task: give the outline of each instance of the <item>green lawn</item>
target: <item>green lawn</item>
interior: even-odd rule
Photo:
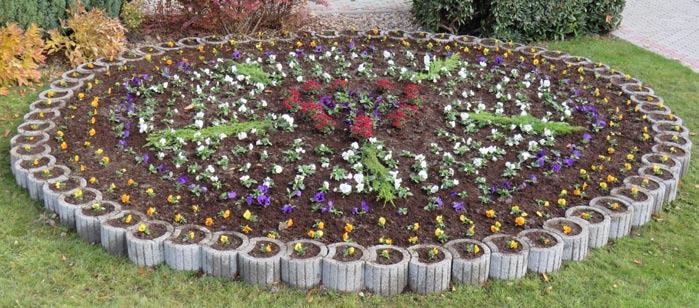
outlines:
[[[679,197],[656,221],[633,231],[632,235],[593,252],[586,261],[567,265],[558,273],[547,277],[529,274],[526,279],[515,282],[490,282],[484,287],[457,287],[455,291],[432,296],[407,294],[392,298],[318,291],[307,293],[285,288],[268,291],[238,282],[232,282],[173,271],[165,267],[154,269],[138,269],[126,259],[110,256],[99,246],[87,245],[74,234],[55,224],[55,218],[45,212],[39,203],[31,201],[25,191],[16,186],[9,170],[8,144],[16,126],[36,94],[28,88],[25,96],[19,95],[16,88],[9,97],[0,97],[0,237],[0,306],[74,305],[155,306],[282,306],[326,305],[341,306],[371,305],[406,306],[410,305],[461,306],[589,306],[699,306],[699,246],[695,237],[699,232],[699,154],[695,149],[689,175],[684,180]],[[617,39],[587,39],[550,43],[553,47],[609,64],[647,82],[662,96],[693,132],[699,132],[699,122],[694,118],[699,110],[699,75],[673,61],[665,59]],[[693,144],[699,144],[699,138],[693,135]]]

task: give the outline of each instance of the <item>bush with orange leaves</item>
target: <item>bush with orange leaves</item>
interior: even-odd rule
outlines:
[[[68,19],[61,22],[61,27],[49,31],[49,38],[46,43],[46,49],[49,54],[64,50],[66,56],[72,65],[77,65],[94,60],[100,57],[114,57],[121,51],[126,42],[125,35],[125,29],[120,23],[118,19],[109,17],[104,11],[94,8],[89,11],[78,1],[68,9]]]
[[[39,64],[44,62],[45,58],[42,52],[44,45],[39,28],[33,24],[24,31],[16,24],[11,23],[4,27],[0,27],[0,95],[8,95],[8,89],[4,87],[12,84],[23,85],[27,85],[34,81],[38,81],[41,75],[38,69]]]

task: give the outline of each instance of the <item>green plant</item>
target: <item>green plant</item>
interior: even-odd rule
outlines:
[[[75,0],[4,0],[0,2],[0,25],[12,23],[16,23],[25,29],[32,24],[36,24],[42,29],[53,29],[60,26],[60,20],[66,19],[66,9],[70,6],[75,3]],[[87,9],[95,8],[99,8],[103,10],[110,16],[115,17],[119,16],[119,14],[123,0],[82,0],[83,3]]]
[[[573,126],[565,122],[557,122],[553,121],[545,122],[537,118],[530,115],[522,116],[507,116],[499,115],[487,112],[482,112],[478,113],[469,113],[469,118],[477,122],[482,123],[493,124],[508,127],[512,125],[531,125],[533,131],[540,134],[544,132],[546,129],[550,130],[553,134],[562,135],[586,130],[584,127],[577,126]]]
[[[619,25],[625,0],[496,0],[413,0],[413,14],[418,21],[429,30],[457,33],[477,34],[481,36],[494,36],[505,40],[524,41],[552,39],[562,39],[576,36],[586,33],[607,33]]]
[[[0,95],[7,95],[7,88],[3,87],[14,83],[21,85],[26,85],[34,81],[38,81],[41,75],[37,68],[45,59],[42,53],[44,43],[41,37],[39,28],[33,24],[24,32],[16,23],[12,23],[0,28]]]
[[[177,139],[181,139],[185,141],[190,141],[196,138],[200,138],[204,139],[212,137],[216,137],[224,134],[228,136],[232,136],[242,132],[247,132],[255,129],[259,131],[268,130],[272,125],[271,121],[263,121],[239,122],[216,126],[208,127],[200,129],[190,128],[185,128],[174,130],[170,129],[154,132],[147,136],[148,145],[155,146],[162,144],[161,139],[165,140],[166,144],[173,144]]]
[[[437,59],[431,62],[430,62],[428,71],[417,75],[417,80],[433,80],[438,78],[442,72],[448,72],[456,68],[461,60],[459,54],[454,54],[447,58],[441,59]]]
[[[120,15],[122,21],[124,25],[129,31],[133,31],[138,30],[141,26],[145,18],[144,10],[145,4],[143,0],[133,0],[135,1],[125,2],[123,4]]]
[[[61,32],[57,29],[53,29],[48,32],[50,36],[46,44],[46,49],[49,54],[64,50],[67,58],[74,65],[78,65],[87,61],[92,61],[100,57],[112,57],[117,55],[122,49],[125,43],[125,29],[117,19],[109,17],[101,10],[93,8],[89,12],[79,1],[69,9],[69,18],[61,22]]]
[[[626,0],[598,0],[596,1],[590,1],[587,6],[587,31],[593,33],[608,33],[618,27],[621,21],[621,14],[625,5]]]

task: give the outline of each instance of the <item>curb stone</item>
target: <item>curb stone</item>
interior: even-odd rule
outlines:
[[[121,207],[118,203],[110,201],[101,201],[100,204],[107,204],[113,207],[112,211],[96,216],[92,216],[83,214],[83,210],[92,208],[92,204],[87,204],[76,210],[75,214],[76,226],[76,230],[80,238],[91,244],[97,243],[101,242],[101,226],[104,222],[107,219],[113,214],[121,211]]]
[[[589,224],[586,221],[576,217],[568,218],[563,218],[559,217],[557,218],[553,218],[546,221],[543,226],[544,229],[555,233],[560,236],[563,240],[564,245],[562,259],[565,260],[581,261],[587,256],[589,248],[589,232],[588,228]],[[566,234],[561,230],[552,226],[555,223],[575,224],[581,228],[579,234],[570,235]]]
[[[529,244],[516,237],[502,234],[494,234],[483,239],[483,242],[491,249],[491,258],[489,272],[489,277],[491,278],[503,280],[513,280],[521,278],[526,274],[528,264]],[[500,237],[506,237],[515,239],[520,243],[522,247],[521,251],[515,253],[501,252],[494,242],[495,239]]]
[[[173,269],[183,271],[197,271],[201,269],[201,261],[202,257],[201,250],[201,242],[209,240],[212,236],[210,231],[204,227],[190,224],[177,227],[169,238],[164,241],[164,245],[165,261],[167,265]],[[190,228],[197,229],[204,233],[204,239],[197,243],[190,243],[186,244],[176,243],[172,241],[182,235],[181,232]]]
[[[164,262],[164,241],[171,235],[174,230],[173,226],[166,222],[158,220],[152,220],[150,221],[142,221],[128,228],[126,232],[126,241],[128,256],[131,261],[140,267],[152,267],[160,264]],[[139,239],[133,234],[137,232],[138,225],[143,223],[148,225],[159,224],[166,227],[166,232],[162,235],[153,239]]]
[[[410,289],[420,294],[438,293],[448,290],[451,282],[452,264],[452,254],[446,249],[440,246],[434,245],[415,245],[408,248],[411,256],[409,264],[409,283]],[[435,263],[424,263],[419,260],[418,249],[424,248],[431,249],[435,247],[444,254],[444,259]]]
[[[329,289],[344,292],[356,292],[364,289],[364,271],[365,261],[368,260],[368,251],[360,245],[352,243],[335,243],[328,246],[328,255],[323,259],[322,282],[323,286]],[[362,257],[358,260],[348,262],[344,262],[333,259],[338,252],[336,249],[340,246],[351,246],[362,253]]]
[[[238,257],[241,251],[248,249],[249,244],[249,240],[247,236],[241,233],[229,231],[214,232],[209,241],[202,243],[202,270],[208,274],[217,277],[221,277],[229,279],[233,279],[239,274],[238,261]],[[231,233],[241,239],[242,243],[237,248],[229,250],[218,250],[212,247],[221,235]]]
[[[322,264],[323,258],[328,254],[328,249],[326,245],[317,241],[311,240],[304,239],[288,242],[286,254],[281,257],[281,281],[293,287],[304,289],[308,289],[320,285],[322,277]],[[320,248],[319,252],[316,256],[305,258],[294,258],[290,256],[294,253],[294,245],[297,243],[311,244]]]
[[[520,232],[517,236],[529,244],[530,248],[527,265],[528,270],[538,273],[552,273],[558,271],[562,264],[562,260],[564,245],[563,239],[557,234],[548,230],[542,229],[529,229]],[[528,233],[540,232],[545,233],[555,238],[556,244],[550,247],[537,247],[533,241],[527,237]]]
[[[578,210],[593,211],[604,216],[602,221],[597,223],[593,223],[588,220],[588,226],[589,236],[588,243],[590,248],[599,248],[603,247],[608,243],[611,224],[611,218],[609,214],[601,209],[588,206],[577,206],[569,208],[565,213],[567,218],[571,218],[576,217],[582,219],[582,218],[573,214]]]
[[[116,256],[128,257],[128,254],[126,240],[126,234],[129,227],[119,227],[113,226],[108,222],[115,219],[120,219],[129,214],[134,216],[138,216],[140,222],[146,221],[146,216],[138,211],[128,210],[123,210],[115,213],[105,218],[100,227],[100,242],[103,248],[109,253]]]
[[[471,239],[460,239],[447,242],[445,246],[452,254],[452,281],[467,284],[479,285],[484,283],[488,280],[491,255],[491,250],[485,243]],[[460,253],[455,246],[461,243],[466,243],[478,245],[482,252],[481,256],[471,259],[461,258]]]
[[[364,269],[364,281],[365,287],[373,293],[385,296],[390,296],[399,294],[403,292],[408,284],[409,276],[409,263],[411,259],[411,255],[407,249],[391,245],[376,245],[367,248],[368,254]],[[400,261],[394,264],[381,264],[376,261],[379,255],[378,251],[384,249],[392,249],[401,253],[403,257]]]
[[[241,252],[238,256],[240,274],[243,280],[249,283],[264,286],[270,286],[281,282],[281,256],[285,254],[287,249],[285,243],[275,239],[271,239],[263,237],[250,238],[247,251]],[[279,247],[279,251],[275,255],[268,257],[255,257],[249,254],[252,250],[256,249],[256,244],[262,241],[267,241],[275,244]]]

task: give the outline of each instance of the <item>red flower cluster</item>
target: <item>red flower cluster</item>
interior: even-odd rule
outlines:
[[[405,104],[401,104],[398,108],[393,110],[387,114],[387,118],[390,122],[393,127],[400,129],[404,127],[407,122],[409,118],[415,115],[418,109],[416,105]]]
[[[380,79],[376,81],[376,85],[381,92],[387,92],[395,89],[395,86],[390,80],[386,79]]]
[[[329,88],[334,91],[336,91],[341,89],[345,90],[348,84],[347,80],[339,79],[335,79],[330,83]]]
[[[420,92],[419,87],[415,84],[411,83],[407,83],[403,88],[403,93],[406,100],[412,103],[416,103],[419,102],[420,97],[419,99]]]
[[[365,140],[373,136],[373,128],[374,124],[372,119],[368,115],[362,114],[355,117],[352,125],[350,129],[352,137],[362,140]]]
[[[294,112],[299,110],[301,103],[301,96],[300,92],[296,89],[291,89],[287,95],[282,101],[283,106],[288,110]]]
[[[320,91],[322,87],[322,86],[319,82],[314,80],[303,82],[302,89],[305,93],[316,93]]]
[[[286,98],[282,100],[283,107],[292,112],[300,111],[306,117],[312,121],[315,129],[324,133],[328,133],[334,130],[336,123],[325,111],[323,107],[319,104],[314,102],[301,101],[301,92],[297,89],[291,89]],[[305,83],[303,91],[314,91],[314,83]]]

